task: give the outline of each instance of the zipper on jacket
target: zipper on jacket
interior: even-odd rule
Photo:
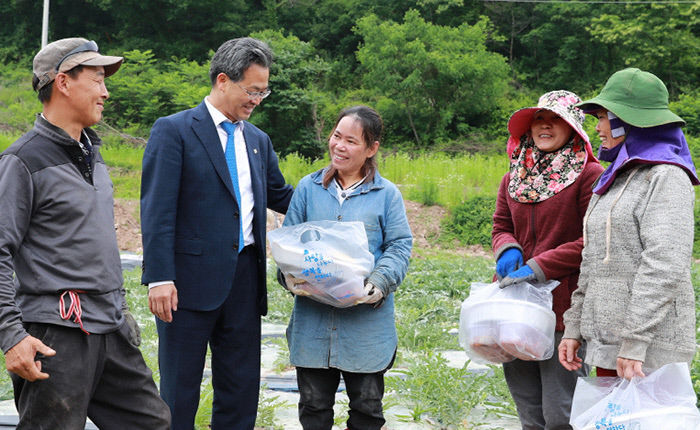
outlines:
[[[536,215],[535,204],[531,204],[531,216],[530,220],[531,228],[531,237],[533,245],[533,249],[537,242],[536,225],[535,219]]]

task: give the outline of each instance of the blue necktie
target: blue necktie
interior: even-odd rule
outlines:
[[[228,167],[236,199],[239,206],[239,238],[238,253],[242,250],[244,246],[242,219],[243,214],[240,207],[241,197],[238,179],[234,138],[234,134],[237,124],[225,121],[221,123],[221,125],[228,135],[225,153],[225,157]]]

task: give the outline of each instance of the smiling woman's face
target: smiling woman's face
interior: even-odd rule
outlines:
[[[339,180],[343,187],[350,185],[358,180],[362,179],[361,170],[366,160],[376,154],[379,144],[378,142],[374,142],[370,146],[364,139],[363,131],[360,121],[354,116],[345,116],[338,123],[330,137],[329,142],[330,157],[332,166],[337,170]]]
[[[557,114],[545,109],[535,112],[530,128],[531,135],[536,146],[540,150],[544,152],[552,152],[558,150],[569,141],[573,130],[569,124]]]
[[[608,110],[604,109],[600,109],[595,112],[595,115],[598,120],[598,122],[595,129],[598,135],[601,140],[601,146],[607,149],[611,149],[615,147],[624,141],[625,137],[624,135],[616,138],[613,138],[609,119],[607,115]]]

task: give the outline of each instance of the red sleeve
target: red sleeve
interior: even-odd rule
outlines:
[[[492,243],[492,247],[496,260],[504,250],[512,247],[516,247],[522,250],[514,235],[514,225],[511,212],[507,200],[509,196],[507,189],[509,181],[509,173],[506,173],[503,178],[500,184],[497,199],[495,212],[493,216]]]
[[[534,257],[534,260],[545,275],[547,279],[558,279],[570,275],[579,270],[581,262],[581,252],[583,248],[583,237],[581,236],[576,240],[562,244],[555,248],[545,251]],[[588,163],[579,179],[577,200],[578,210],[580,216],[579,223],[582,231],[583,218],[586,212],[592,192],[593,185],[604,169],[599,163]]]

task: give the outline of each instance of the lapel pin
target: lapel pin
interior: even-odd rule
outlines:
[[[257,152],[257,149],[254,149],[254,153],[257,154],[258,150]]]

